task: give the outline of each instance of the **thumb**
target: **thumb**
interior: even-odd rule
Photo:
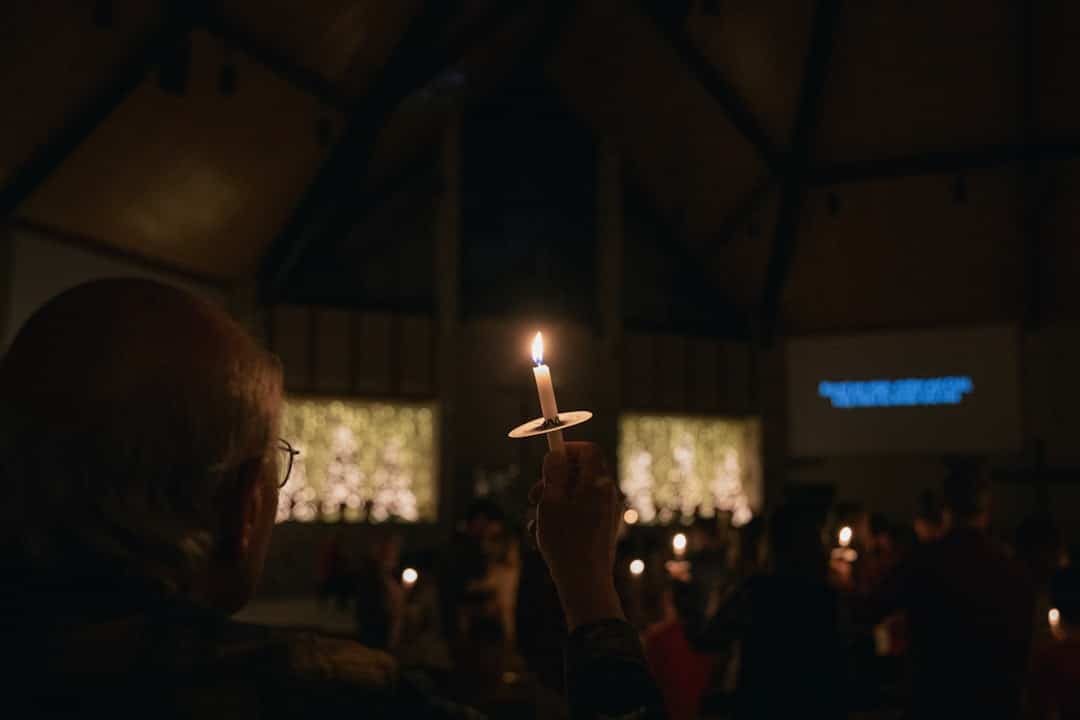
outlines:
[[[545,456],[543,464],[543,472],[544,486],[543,499],[556,501],[565,499],[569,496],[570,488],[570,470],[566,453],[560,452],[548,452]]]

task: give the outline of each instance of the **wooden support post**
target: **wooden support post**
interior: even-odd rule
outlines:
[[[461,109],[457,108],[451,115],[443,136],[441,162],[443,178],[443,189],[438,208],[435,231],[436,246],[434,275],[437,288],[436,331],[437,342],[436,363],[437,390],[439,401],[439,441],[440,463],[439,513],[441,522],[448,527],[452,523],[460,501],[454,481],[456,474],[455,444],[457,389],[460,382],[458,341],[460,332],[459,283],[460,236],[461,228]]]
[[[598,394],[598,414],[594,438],[610,453],[614,453],[618,437],[618,418],[622,404],[621,400],[622,384],[621,380],[623,333],[622,308],[624,220],[623,209],[623,178],[621,156],[613,142],[605,138],[599,144],[597,156],[597,263],[597,294],[596,301],[599,325],[599,350],[595,363]]]
[[[10,326],[12,321],[12,293],[14,277],[15,244],[14,231],[9,225],[0,224],[0,356],[5,351],[9,340],[9,335],[13,335],[16,329]]]

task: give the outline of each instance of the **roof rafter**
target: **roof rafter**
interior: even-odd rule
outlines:
[[[341,94],[326,78],[316,71],[302,67],[276,49],[264,43],[245,28],[221,14],[208,10],[199,20],[199,26],[229,46],[241,52],[269,71],[285,80],[294,87],[314,97],[324,104],[340,111],[348,111],[353,103]]]
[[[180,2],[167,2],[164,19],[142,41],[126,62],[97,94],[72,113],[66,124],[16,168],[0,192],[0,217],[10,216],[46,180],[143,81],[144,77],[166,50],[189,33],[193,25],[194,17],[189,7]]]
[[[1080,140],[1050,140],[1000,144],[962,150],[937,151],[864,162],[847,163],[818,167],[809,172],[808,182],[813,185],[829,185],[848,184],[926,175],[960,173],[987,169],[1016,163],[1032,157],[1045,160],[1066,159],[1080,156]]]
[[[359,205],[361,211],[354,220],[358,224],[364,222],[369,214],[377,209],[381,203],[404,189],[418,185],[428,187],[425,179],[433,179],[438,160],[437,146],[443,136],[439,134],[433,142],[420,148],[410,162],[399,172],[390,177],[378,187],[372,189]],[[544,23],[515,64],[516,68],[506,73],[509,78],[528,66],[542,66],[554,51],[558,38],[575,6],[573,0],[560,0],[549,3],[555,7],[547,9]]]
[[[767,167],[774,172],[781,166],[781,156],[770,138],[744,100],[703,53],[695,47],[684,28],[673,23],[659,8],[656,4],[647,0],[640,0],[639,5],[702,87],[720,107],[733,126],[756,150]]]
[[[806,188],[806,176],[815,133],[820,120],[826,76],[834,44],[834,33],[840,10],[840,0],[818,0],[814,16],[812,32],[805,64],[798,108],[792,128],[789,163],[782,176],[780,201],[772,247],[766,273],[765,286],[762,301],[762,341],[767,345],[771,343],[776,327],[779,301],[789,276]]]
[[[284,229],[267,252],[260,273],[260,290],[264,295],[278,293],[302,256],[317,239],[335,236],[348,228],[355,209],[355,196],[364,177],[377,136],[391,112],[412,92],[425,86],[458,61],[479,40],[492,34],[519,10],[517,3],[498,3],[469,29],[450,42],[447,48],[438,50],[438,33],[452,16],[454,2],[428,2],[420,13],[415,16],[392,52],[368,95],[347,118],[346,125],[335,147],[307,189]]]

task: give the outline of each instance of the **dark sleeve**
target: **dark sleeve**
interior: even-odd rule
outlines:
[[[569,636],[566,654],[566,685],[571,717],[576,719],[607,718],[664,718],[662,697],[650,674],[637,633],[632,626],[622,620],[609,620],[582,626]]]
[[[916,593],[916,585],[923,574],[922,569],[923,553],[915,552],[892,570],[878,586],[870,589],[870,593],[854,602],[854,619],[857,623],[876,624],[894,612],[908,609],[911,597]]]
[[[714,652],[727,650],[732,643],[741,637],[749,620],[749,614],[753,605],[749,602],[750,588],[745,584],[732,590],[722,602],[714,615],[706,618],[703,612],[691,618],[690,622],[684,621],[684,630],[692,647],[699,652]]]

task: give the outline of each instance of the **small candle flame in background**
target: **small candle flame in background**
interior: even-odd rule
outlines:
[[[672,545],[675,555],[680,557],[685,553],[687,546],[687,538],[685,534],[681,533],[676,533],[672,539]]]
[[[853,532],[852,528],[848,526],[844,526],[839,530],[838,537],[840,546],[845,548],[849,546],[853,537]]]
[[[532,356],[534,363],[538,366],[543,365],[543,341],[541,332],[538,331],[532,343]]]
[[[630,562],[629,567],[630,573],[634,576],[640,576],[644,572],[645,566],[644,561],[639,558],[635,558]]]
[[[629,508],[624,512],[623,517],[624,522],[628,525],[634,525],[638,522],[639,518],[639,513],[634,508]]]
[[[417,581],[419,576],[418,572],[413,568],[409,567],[404,569],[401,576],[403,584],[407,587],[413,586]]]
[[[1058,608],[1051,608],[1048,613],[1048,618],[1051,634],[1057,639],[1061,639],[1062,635],[1061,620],[1061,615]]]

